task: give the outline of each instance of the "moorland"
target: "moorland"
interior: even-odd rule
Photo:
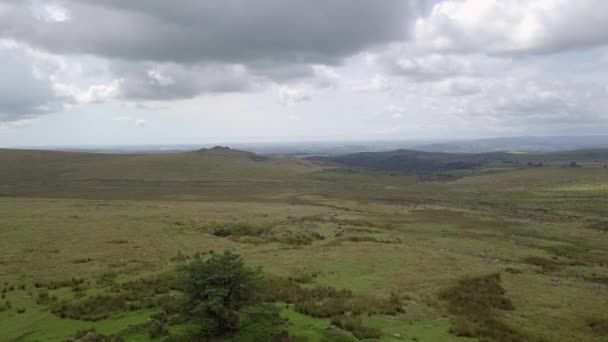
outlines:
[[[258,302],[238,309],[238,326],[229,334],[213,338],[222,341],[598,341],[608,340],[608,167],[608,150],[585,150],[536,154],[491,153],[487,154],[424,153],[406,150],[304,159],[261,155],[221,147],[184,153],[150,154],[106,154],[0,149],[0,341],[60,341],[96,338],[100,341],[189,341],[196,326],[176,318],[185,288],[179,286],[180,270],[197,260],[214,260],[228,249],[253,269],[261,266],[263,278]]]

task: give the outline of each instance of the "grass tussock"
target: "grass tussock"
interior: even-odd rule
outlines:
[[[303,287],[295,281],[283,278],[267,278],[268,291],[265,296],[265,301],[270,302],[286,302],[294,305],[296,311],[317,318],[327,318],[349,314],[357,315],[364,314],[378,314],[395,315],[404,311],[403,297],[393,293],[387,298],[380,298],[372,296],[367,296],[355,297],[350,290],[338,290],[332,287],[325,286]]]
[[[588,225],[587,228],[603,232],[608,232],[608,221],[600,221],[602,222],[598,222]]]
[[[139,279],[120,284],[113,282],[109,289],[106,293],[88,296],[80,289],[74,300],[59,299],[55,296],[50,296],[46,290],[39,292],[37,302],[42,305],[48,305],[52,313],[62,318],[68,318],[87,321],[96,321],[107,318],[114,314],[148,308],[158,308],[166,312],[176,312],[178,307],[178,298],[170,294],[171,290],[175,289],[175,277],[171,275],[161,275],[152,277]]]
[[[603,336],[608,337],[608,319],[600,319],[592,318],[594,319],[589,319],[587,322],[588,325],[594,333],[595,334],[599,336]]]
[[[94,329],[84,329],[78,331],[71,337],[67,339],[67,342],[123,342],[125,341],[122,337],[113,335],[107,335],[99,333]]]
[[[105,241],[106,244],[128,244],[129,242],[128,240],[124,239],[115,239],[111,240]]]
[[[51,304],[51,312],[56,315],[62,318],[68,318],[89,321],[96,321],[107,318],[112,314],[128,311],[129,307],[129,304],[124,295],[108,295],[104,294],[85,298],[85,299],[74,302],[69,302],[65,300],[55,302]]]
[[[608,286],[608,276],[601,276],[591,275],[593,276],[584,277],[584,280],[591,283],[600,284]]]
[[[526,264],[537,266],[541,267],[541,271],[544,273],[548,273],[556,271],[563,267],[564,263],[558,261],[550,258],[541,257],[537,256],[530,256],[523,259],[522,262]]]
[[[376,328],[364,326],[359,316],[347,315],[343,315],[332,318],[331,323],[334,325],[350,332],[356,337],[361,340],[370,339],[375,339],[380,338],[381,334],[382,334],[380,330]]]
[[[440,296],[447,304],[448,311],[454,316],[451,332],[457,336],[476,337],[483,341],[532,341],[529,337],[506,324],[501,317],[503,311],[514,310],[513,304],[506,295],[504,288],[500,285],[500,274],[492,274],[487,276],[475,277],[468,277],[460,280],[456,285],[441,292]]]
[[[36,288],[45,288],[49,290],[55,290],[61,288],[78,286],[84,284],[85,284],[85,279],[81,278],[74,277],[66,280],[52,281],[46,282],[37,281],[33,283]]]
[[[599,254],[583,246],[565,245],[549,246],[545,248],[547,251],[559,257],[566,258],[571,260],[570,265],[590,266],[598,266],[602,267],[608,264],[608,254]]]
[[[524,272],[520,269],[511,267],[507,267],[505,270],[505,272],[512,274],[521,274]]]
[[[208,230],[211,235],[226,238],[237,242],[253,244],[260,244],[270,242],[274,242],[284,244],[302,246],[311,244],[316,241],[325,239],[322,235],[316,232],[307,230],[301,231],[293,231],[286,229],[281,229],[272,224],[253,224],[245,222],[231,223],[219,225],[212,225]]]
[[[395,238],[390,240],[384,239],[379,239],[375,237],[367,235],[359,235],[357,236],[350,236],[346,238],[348,241],[353,242],[371,242],[375,243],[392,244],[397,244],[402,242],[399,238]]]
[[[92,259],[88,257],[86,258],[81,258],[73,259],[71,262],[74,264],[83,264],[92,262]]]

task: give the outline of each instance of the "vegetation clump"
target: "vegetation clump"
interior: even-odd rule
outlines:
[[[456,285],[441,292],[440,298],[446,301],[448,310],[454,317],[451,332],[458,336],[476,337],[484,341],[529,341],[530,338],[503,322],[501,315],[501,311],[509,311],[514,309],[512,302],[506,297],[504,288],[500,284],[500,274],[491,274],[486,276],[476,277],[468,277],[460,280]]]
[[[530,256],[523,259],[522,262],[532,265],[541,267],[542,272],[547,273],[557,271],[560,267],[564,266],[564,264],[553,259],[543,257],[535,256]]]
[[[51,312],[62,318],[67,318],[90,321],[95,321],[106,318],[113,313],[118,313],[128,311],[129,307],[129,303],[124,295],[113,295],[104,294],[93,296],[74,302],[69,302],[65,300],[53,302],[51,305]]]
[[[113,335],[107,335],[99,333],[94,329],[83,329],[85,330],[80,330],[76,332],[73,336],[67,339],[67,342],[124,342],[124,339],[122,337]]]
[[[313,231],[304,231],[306,232],[283,230],[275,230],[273,225],[269,224],[261,225],[257,225],[244,222],[211,226],[210,233],[215,236],[227,238],[237,242],[256,244],[268,242],[275,242],[285,244],[302,246],[311,244],[315,241],[325,239],[322,235]]]
[[[602,319],[592,318],[587,321],[588,326],[589,326],[596,335],[603,336],[607,336],[608,338],[608,319]]]
[[[86,279],[73,277],[71,279],[56,281],[44,282],[38,281],[33,283],[36,288],[45,288],[51,290],[55,290],[61,288],[68,287],[72,287],[84,284]]]
[[[332,318],[331,323],[334,325],[350,332],[356,337],[361,340],[366,339],[375,339],[380,338],[381,334],[380,330],[372,327],[368,327],[363,325],[360,317],[351,315],[343,315]]]
[[[350,313],[356,315],[365,313],[372,314],[381,314],[394,315],[398,313],[404,312],[402,298],[398,295],[394,293],[388,298],[380,298],[369,296],[355,297],[351,291],[344,289],[338,290],[332,287],[326,286],[303,287],[299,283],[293,279],[289,279],[274,277],[270,277],[266,280],[267,290],[265,296],[265,301],[270,302],[285,302],[294,305],[295,310],[303,314],[318,318],[329,318],[344,315]]]
[[[597,254],[587,248],[583,246],[569,245],[557,245],[544,248],[549,252],[557,256],[569,259],[571,260],[570,265],[596,266],[601,266],[608,265],[608,254]]]
[[[182,286],[184,297],[182,305],[182,313],[189,321],[197,324],[200,328],[200,337],[221,336],[235,332],[239,323],[239,311],[246,306],[257,303],[262,299],[258,295],[261,282],[261,270],[247,267],[240,256],[231,252],[227,251],[220,255],[214,255],[205,260],[198,256],[191,262],[182,268],[183,277]]]

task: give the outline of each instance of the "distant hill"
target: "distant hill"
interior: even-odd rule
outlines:
[[[513,153],[501,152],[479,153],[461,153],[427,152],[402,149],[388,152],[370,152],[324,157],[312,157],[307,159],[322,162],[328,162],[351,167],[358,167],[389,171],[418,172],[436,172],[477,168],[491,163],[541,166],[547,163],[557,163],[566,164],[572,162],[608,162],[608,149],[600,149],[554,152],[550,153]]]
[[[415,145],[413,149],[422,151],[431,152],[470,153],[497,152],[501,151],[508,152],[551,152],[573,150],[587,149],[608,148],[608,136],[568,136],[528,137],[524,136],[522,137],[516,137],[494,138],[460,141]]]
[[[142,181],[159,180],[182,181],[239,180],[262,179],[279,179],[313,171],[320,168],[310,162],[294,158],[274,158],[262,156],[249,152],[222,147],[217,147],[190,152],[157,154],[113,154],[25,150],[16,150],[0,149],[0,177],[3,181],[20,180],[45,181],[70,181],[87,179],[104,180],[138,180]]]
[[[506,159],[510,160],[512,156],[507,153],[460,154],[450,153],[428,152],[409,150],[398,150],[387,152],[379,152],[359,153],[329,157],[317,157],[309,158],[312,160],[330,162],[341,164],[349,166],[370,168],[379,170],[412,171],[422,172],[443,171],[459,169],[468,169],[478,167],[491,161],[501,160]]]

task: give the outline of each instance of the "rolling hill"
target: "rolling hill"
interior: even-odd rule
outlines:
[[[546,153],[536,153],[532,154],[522,153],[493,152],[489,153],[460,153],[426,152],[402,149],[388,152],[370,152],[324,157],[312,157],[307,159],[316,161],[325,162],[352,167],[358,167],[388,171],[415,172],[437,172],[477,168],[489,165],[493,163],[507,165],[528,165],[528,163],[536,165],[553,164],[567,164],[574,161],[578,163],[587,162],[601,163],[608,161],[608,149],[583,150]]]

